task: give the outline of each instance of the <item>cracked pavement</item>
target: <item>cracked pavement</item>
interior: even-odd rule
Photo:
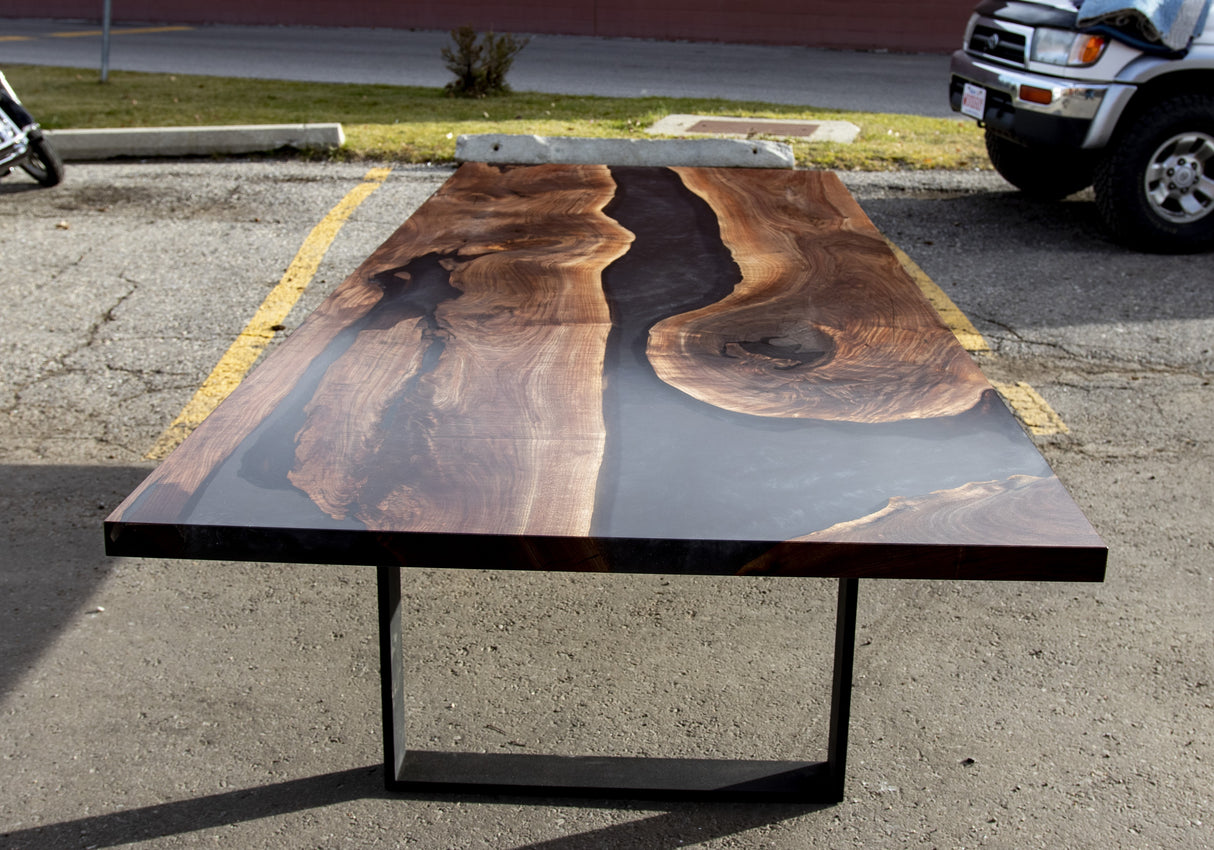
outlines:
[[[840,848],[853,846],[1150,848],[1212,845],[1214,533],[1212,481],[1214,282],[1210,255],[1166,257],[1129,253],[1104,241],[1089,195],[1043,205],[1022,199],[991,173],[841,174],[879,228],[941,286],[992,345],[978,362],[993,380],[1031,383],[1071,429],[1035,441],[1111,549],[1103,585],[862,581],[847,799],[835,807],[609,803],[385,797],[382,788],[373,572],[367,569],[106,559],[100,523],[152,466],[142,456],[183,406],[282,274],[309,231],[372,165],[200,160],[70,166],[63,186],[42,191],[18,174],[0,182],[0,359],[0,506],[5,535],[0,570],[0,846],[18,848],[260,846]],[[640,577],[525,576],[484,571],[410,571],[407,586],[411,736],[432,745],[672,755],[778,756],[817,751],[825,739],[833,586],[828,583]],[[447,176],[446,168],[398,167],[347,222],[284,328],[289,331]]]

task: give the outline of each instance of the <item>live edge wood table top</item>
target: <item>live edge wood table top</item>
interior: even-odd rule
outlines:
[[[821,172],[698,168],[501,167],[467,163],[346,280],[106,521],[107,551],[117,555],[432,567],[897,578],[1101,580],[1106,549],[1051,470],[835,175]]]
[[[107,551],[115,555],[375,565],[377,569],[385,786],[392,791],[822,802],[843,800],[859,578],[1101,580],[1106,549],[1048,466],[838,179],[830,173],[691,168],[501,167],[467,163],[343,283],[106,521]],[[401,566],[838,577],[839,597],[826,762],[416,752],[405,747]]]

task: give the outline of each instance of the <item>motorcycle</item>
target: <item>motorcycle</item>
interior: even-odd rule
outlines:
[[[0,72],[0,177],[6,176],[15,168],[21,168],[40,184],[45,187],[55,186],[63,180],[64,167],[61,159],[50,145],[38,124],[23,106],[1,70]]]

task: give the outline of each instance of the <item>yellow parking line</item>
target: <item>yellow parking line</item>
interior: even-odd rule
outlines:
[[[916,283],[966,350],[972,353],[990,354],[990,346],[965,315],[927,274],[898,247],[887,239],[887,243],[903,267]],[[1040,436],[1070,433],[1062,419],[1032,386],[1023,382],[1008,383],[992,381],[992,385],[1003,398],[1018,419],[1031,434]]]
[[[283,276],[192,398],[144,456],[147,460],[159,460],[168,455],[193,430],[238,386],[275,334],[314,276],[322,259],[342,226],[356,208],[388,178],[391,168],[378,168],[368,171],[362,182],[348,193],[311,231]]]
[[[992,381],[992,384],[1009,405],[1017,417],[1031,434],[1040,436],[1070,433],[1068,426],[1037,391],[1027,383],[1021,382],[1008,383]]]
[[[161,33],[169,32],[190,31],[195,27],[187,26],[162,26],[160,27],[152,27],[111,29],[110,35]],[[85,31],[69,31],[49,33],[50,37],[61,38],[90,37],[103,36],[103,30],[87,30]]]
[[[33,38],[29,36],[11,35],[0,36],[0,42],[24,41],[29,40],[33,40]]]
[[[965,315],[934,281],[901,249],[887,239],[887,243],[904,268],[916,283],[964,348],[971,353],[990,352],[990,346]]]

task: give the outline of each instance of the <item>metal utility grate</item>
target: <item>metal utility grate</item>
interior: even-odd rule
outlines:
[[[714,119],[712,120],[701,120],[686,128],[686,132],[712,134],[743,135],[760,134],[782,136],[811,137],[819,130],[819,124],[800,121],[786,122],[756,122],[743,119]]]

